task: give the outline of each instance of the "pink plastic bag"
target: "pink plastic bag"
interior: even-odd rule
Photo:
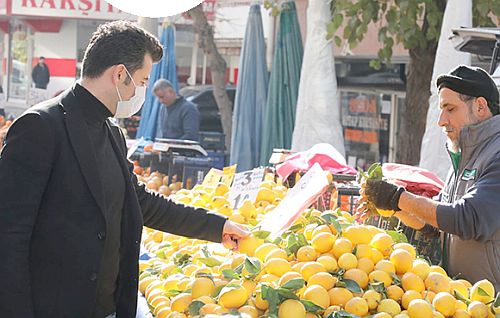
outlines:
[[[390,163],[384,163],[382,167],[384,177],[393,180],[398,184],[405,187],[407,191],[419,195],[431,198],[439,194],[444,185],[444,183],[437,175],[432,172],[422,168],[402,164]]]

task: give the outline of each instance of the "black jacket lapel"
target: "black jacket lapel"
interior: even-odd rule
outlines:
[[[81,105],[70,90],[67,95],[61,100],[61,105],[65,112],[65,118],[66,128],[73,150],[74,151],[84,177],[92,194],[104,216],[105,214],[104,196],[101,182],[99,178],[99,173],[97,167],[97,162],[94,151],[91,144],[90,138],[87,132],[87,128],[83,118],[83,114],[78,107],[85,107]]]

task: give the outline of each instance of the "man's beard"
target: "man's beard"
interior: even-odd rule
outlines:
[[[460,151],[460,139],[458,138],[455,140],[453,140],[449,138],[447,138],[447,146],[448,150],[455,153],[459,153]]]

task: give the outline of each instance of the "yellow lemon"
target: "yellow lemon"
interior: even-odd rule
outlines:
[[[338,270],[338,265],[337,260],[332,256],[328,255],[325,255],[318,257],[316,261],[323,265],[326,271],[330,272],[334,272]]]
[[[387,272],[379,270],[375,270],[369,274],[369,281],[373,283],[379,282],[383,282],[385,287],[386,287],[390,286],[392,282],[392,278]]]
[[[430,272],[424,282],[425,282],[425,287],[431,291],[435,293],[444,292],[449,292],[450,290],[450,284],[448,278],[440,273],[436,272]]]
[[[330,304],[330,298],[328,292],[323,286],[317,285],[312,285],[307,287],[303,294],[303,298],[307,300],[309,300],[313,302],[324,309],[328,307]]]
[[[456,292],[460,293],[460,295],[466,298],[469,298],[469,293],[467,288],[463,282],[458,280],[454,280],[450,281],[450,295],[451,293],[454,297]]]
[[[415,247],[408,243],[397,243],[393,245],[393,248],[394,250],[399,249],[403,249],[409,252],[412,257],[412,261],[416,259],[416,252]]]
[[[470,314],[468,313],[466,309],[457,309],[457,310],[453,316],[453,318],[471,318]]]
[[[431,305],[427,302],[421,299],[415,299],[410,302],[408,307],[408,311],[407,311],[410,318],[432,318],[433,316],[433,310]]]
[[[346,311],[352,314],[359,316],[359,317],[367,315],[369,310],[366,300],[360,297],[353,297],[346,303],[345,308]]]
[[[434,272],[441,273],[443,276],[448,277],[448,276],[445,270],[440,266],[436,265],[432,265],[431,267],[430,265],[430,272]]]
[[[198,297],[212,295],[215,289],[215,285],[212,279],[211,279],[207,277],[200,277],[195,279],[192,286],[192,290],[191,294],[193,299],[200,298]]]
[[[374,265],[373,261],[369,258],[358,258],[358,264],[357,268],[358,268],[364,271],[368,274],[374,270]]]
[[[452,295],[447,292],[441,292],[436,294],[436,295],[433,299],[432,304],[437,311],[438,311],[446,317],[451,316],[455,313],[456,309],[456,300]]]
[[[400,305],[395,301],[391,299],[383,299],[379,304],[377,308],[377,312],[384,312],[394,316],[400,313],[401,311]]]
[[[187,311],[188,307],[192,300],[192,298],[191,294],[187,293],[181,293],[174,297],[171,301],[171,307],[172,311],[180,312],[181,313]]]
[[[382,259],[384,260],[380,260],[375,266],[375,270],[381,270],[386,272],[389,274],[395,274],[396,272],[396,268],[394,264],[388,260]]]
[[[338,259],[338,266],[343,269],[347,270],[352,269],[357,267],[358,263],[358,261],[355,255],[351,253],[343,253]]]
[[[281,286],[285,284],[287,282],[293,279],[302,279],[302,278],[301,274],[293,271],[291,271],[286,273],[281,276],[278,282],[279,286]]]
[[[255,305],[258,309],[263,310],[264,310],[268,309],[269,305],[268,301],[263,299],[262,296],[261,291],[259,288],[256,292],[255,297]]]
[[[384,255],[378,249],[374,248],[372,248],[371,251],[371,258],[374,264],[378,263],[380,260],[384,259]]]
[[[241,307],[237,310],[241,313],[246,314],[248,318],[257,318],[259,317],[259,313],[257,309],[255,307],[248,305],[246,305]]]
[[[358,244],[356,247],[356,251],[355,255],[356,255],[358,259],[363,258],[371,258],[372,253],[371,250],[372,248],[367,244]]]
[[[394,264],[395,268],[397,274],[403,274],[410,270],[412,268],[413,262],[413,258],[411,254],[405,249],[394,249],[392,253],[390,255],[390,261]]]
[[[237,287],[224,287],[219,295],[219,299],[218,303],[225,308],[238,308],[245,304],[248,299],[248,294],[245,288],[241,286]]]
[[[487,318],[488,316],[488,306],[482,302],[480,301],[472,301],[468,306],[468,311],[472,318]]]
[[[398,302],[400,302],[401,299],[404,293],[403,289],[400,287],[396,285],[392,285],[386,288],[387,297],[390,299],[392,299]]]
[[[298,249],[298,250],[296,254],[296,257],[299,262],[303,262],[314,261],[317,259],[318,255],[319,254],[315,251],[317,250],[311,246],[303,246]],[[332,248],[328,249],[329,250]]]
[[[313,285],[319,285],[323,287],[327,290],[328,290],[334,287],[337,282],[337,278],[326,272],[320,272],[310,276],[308,281],[307,282],[308,286]]]
[[[263,243],[263,244],[257,247],[254,252],[254,256],[258,258],[260,261],[264,261],[266,257],[269,252],[275,249],[278,249],[278,246],[272,243]]]
[[[377,308],[378,305],[382,298],[381,294],[377,292],[374,290],[368,290],[366,291],[365,291],[362,297],[364,298],[367,303],[369,310],[373,310]]]
[[[352,242],[346,238],[338,238],[334,243],[332,250],[333,253],[337,259],[343,254],[352,252],[353,248]]]
[[[330,305],[344,306],[350,299],[354,297],[353,295],[348,289],[340,287],[334,287],[328,291],[328,293],[330,301]]]
[[[401,300],[401,304],[404,309],[408,309],[409,305],[410,302],[415,299],[422,299],[422,297],[421,293],[414,290],[408,290],[402,295]]]
[[[291,267],[290,263],[286,260],[279,258],[273,258],[268,260],[265,264],[266,273],[275,275],[279,277],[280,277],[287,272],[291,271]]]
[[[342,232],[343,237],[344,237],[350,240],[353,244],[353,245],[364,244],[369,244],[373,236],[370,230],[366,227],[362,225],[351,225],[344,229]]]
[[[386,233],[379,233],[374,236],[370,242],[370,245],[378,250],[385,256],[389,256],[392,250],[392,247],[394,243],[392,237]]]
[[[280,258],[286,260],[288,259],[288,256],[285,250],[278,248],[279,249],[274,249],[270,251],[267,255],[265,259],[266,263],[269,259],[276,258]]]
[[[472,287],[470,291],[470,299],[473,301],[479,301],[484,303],[488,303],[492,301],[494,299],[495,295],[495,291],[494,287],[492,283],[485,279],[482,280],[477,282],[472,286]]]
[[[246,254],[249,256],[254,256],[255,251],[259,246],[263,244],[264,241],[261,239],[259,239],[252,235],[250,235],[240,240],[238,246],[239,252]]]
[[[313,232],[313,237],[311,243],[312,247],[319,253],[323,253],[327,252],[331,250],[336,240],[336,237],[332,234],[328,232],[319,232],[315,236]]]
[[[401,280],[403,289],[406,291],[412,290],[416,291],[420,293],[425,290],[425,285],[423,280],[417,275],[411,272],[408,272],[403,275]]]
[[[317,273],[322,272],[326,272],[325,268],[321,263],[317,262],[306,262],[301,268],[301,274],[305,281],[308,281],[311,276]]]
[[[430,266],[425,260],[421,259],[417,259],[413,261],[413,263],[412,267],[410,271],[415,274],[419,276],[422,280],[425,280],[430,272]]]
[[[279,306],[278,315],[279,318],[305,318],[306,316],[306,311],[304,306],[300,301],[292,299],[287,299]]]
[[[351,268],[353,269],[349,269],[345,272],[343,277],[346,279],[350,279],[354,281],[363,289],[365,289],[368,285],[369,280],[368,276],[363,270],[356,268]]]

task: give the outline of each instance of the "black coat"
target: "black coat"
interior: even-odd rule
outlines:
[[[12,125],[7,135],[5,146],[0,156],[0,317],[18,318],[70,318],[90,317],[95,306],[97,273],[100,267],[105,238],[106,224],[103,211],[104,197],[94,155],[80,108],[86,106],[80,104],[71,89],[62,96],[31,108]],[[126,189],[121,228],[121,240],[117,300],[117,317],[135,317],[137,299],[139,243],[143,224],[150,227],[177,234],[220,242],[225,218],[202,209],[189,208],[149,192],[132,172],[133,166],[126,158],[126,145],[120,129],[108,120],[112,135],[112,143],[125,176]]]
[[[50,79],[50,73],[47,65],[42,66],[38,64],[33,68],[32,73],[32,79],[35,84],[36,89],[37,88],[46,89]]]

